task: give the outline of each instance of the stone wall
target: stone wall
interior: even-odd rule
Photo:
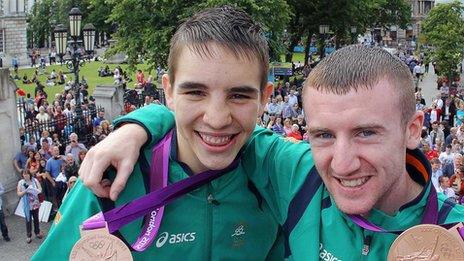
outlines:
[[[3,185],[6,191],[6,192],[3,196],[3,207],[4,211],[7,215],[13,213],[19,199],[16,193],[16,187],[19,176],[14,169],[12,162],[14,157],[20,150],[20,143],[18,125],[18,119],[16,107],[16,101],[15,92],[16,86],[9,76],[9,69],[0,69],[0,134],[0,181]]]
[[[3,67],[11,67],[11,63],[12,59],[16,56],[19,62],[19,66],[30,65],[30,60],[27,53],[27,46],[26,27],[27,29],[26,16],[24,14],[21,14],[0,17],[1,27],[4,31],[5,51],[3,55]]]

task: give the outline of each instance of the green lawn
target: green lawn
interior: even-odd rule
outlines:
[[[296,62],[300,61],[298,62],[304,63],[305,58],[305,54],[303,53],[293,53],[292,61]]]
[[[294,62],[298,62],[298,61],[302,63],[304,63],[305,58],[305,54],[303,53],[293,53],[292,57],[292,61]],[[280,58],[280,62],[285,62],[285,55],[281,55]]]
[[[97,85],[106,84],[112,84],[114,81],[113,77],[99,77],[97,72],[100,66],[107,66],[101,62],[86,62],[84,66],[80,68],[79,75],[81,80],[84,75],[89,85],[89,93],[92,94],[94,90]],[[45,86],[45,90],[48,95],[48,100],[51,101],[54,99],[55,93],[62,92],[64,89],[64,85],[46,86],[46,80],[50,73],[54,68],[56,72],[61,70],[65,72],[68,80],[74,80],[74,74],[70,73],[66,66],[57,65],[47,66],[44,75],[39,75],[39,79],[41,83]],[[35,83],[31,84],[23,84],[22,80],[16,80],[15,82],[17,86],[33,96],[34,93]],[[25,73],[28,77],[28,79],[32,79],[33,73],[34,75],[35,68],[24,68],[19,70],[19,75],[21,79]],[[141,64],[136,67],[143,70],[146,78],[150,75],[146,72],[147,64]],[[130,76],[134,81],[127,84],[128,88],[133,88],[135,80],[135,72],[130,74]],[[109,68],[113,71],[117,64],[109,64]],[[123,70],[126,70],[127,65],[124,64],[120,65]],[[152,75],[156,74],[156,72],[152,72]]]

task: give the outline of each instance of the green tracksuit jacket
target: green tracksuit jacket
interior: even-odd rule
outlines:
[[[287,141],[267,130],[262,128],[257,128],[250,138],[242,155],[242,163],[249,178],[270,206],[274,214],[283,226],[285,237],[285,259],[290,260],[324,260],[328,261],[349,260],[386,260],[389,248],[397,236],[389,233],[377,233],[366,230],[353,223],[347,216],[338,209],[321,179],[315,168],[309,144],[304,142],[297,144]],[[371,211],[369,221],[388,230],[403,230],[420,223],[431,186],[430,178],[431,174],[430,165],[424,155],[418,150],[408,151],[406,166],[409,175],[425,188],[417,198],[401,207],[399,211],[393,217],[375,209]],[[150,143],[157,142],[165,133],[157,133],[157,128],[169,126],[171,121],[165,117],[174,117],[167,114],[167,108],[160,106],[149,106],[138,110],[119,120],[118,124],[125,122],[137,122],[145,127],[149,132]],[[439,224],[464,221],[464,206],[457,205],[440,193],[438,199],[439,214]],[[160,114],[165,115],[161,119]]]
[[[134,260],[283,260],[283,238],[276,220],[272,214],[268,205],[262,199],[244,173],[243,167],[240,163],[238,167],[223,176],[176,200],[165,207],[164,216],[157,237],[151,247],[143,252],[132,252]],[[84,220],[100,211],[110,209],[115,206],[111,201],[99,199],[79,181],[68,195],[59,211],[50,232],[45,241],[31,260],[67,260],[73,245],[80,239],[79,226]],[[146,194],[148,182],[146,178],[150,168],[152,146],[147,146],[143,150],[125,189],[120,196],[115,205],[119,205]],[[175,150],[171,150],[169,177],[169,183],[173,183],[188,177],[190,172],[188,168],[177,162]],[[141,230],[142,222],[141,218],[120,229],[120,234],[129,242],[134,242]],[[169,129],[156,129],[160,132],[167,132]],[[173,139],[172,148],[176,148],[176,140]],[[174,122],[166,122],[167,126]]]

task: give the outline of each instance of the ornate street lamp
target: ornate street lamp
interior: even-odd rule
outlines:
[[[74,98],[76,102],[76,110],[75,108],[76,116],[74,122],[75,131],[81,141],[84,141],[84,121],[81,104],[81,96],[79,80],[79,67],[83,65],[83,59],[90,58],[94,50],[95,36],[95,27],[91,24],[86,24],[82,30],[81,26],[82,14],[79,9],[75,7],[69,13],[69,35],[72,39],[68,42],[68,30],[62,25],[58,25],[54,30],[57,53],[63,57],[66,53],[67,44],[71,45],[70,53],[71,57],[66,60],[67,67],[74,73],[75,80],[73,86],[74,94]],[[81,35],[81,28],[83,33],[83,40],[79,39]],[[80,51],[83,43],[84,52]]]
[[[83,30],[84,48],[86,52],[91,53],[94,51],[95,37],[96,32],[96,28],[90,23],[89,23],[84,26]]]
[[[56,52],[60,54],[65,54],[67,45],[67,29],[61,24],[60,24],[55,27],[54,34],[55,38]]]
[[[77,7],[73,7],[69,13],[70,34],[73,37],[79,37],[80,35],[81,26],[82,14],[78,8]]]

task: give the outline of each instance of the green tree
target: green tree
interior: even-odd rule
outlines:
[[[279,56],[284,52],[285,48],[283,41],[283,37],[284,31],[287,27],[292,13],[286,0],[262,0],[258,1],[252,0],[237,0],[233,1],[227,0],[209,0],[199,5],[199,9],[203,9],[205,7],[210,7],[219,6],[227,4],[242,8],[245,11],[261,24],[267,36],[270,50],[270,60],[279,60]]]
[[[261,22],[269,39],[269,43],[274,57],[281,53],[283,47],[281,38],[284,30],[290,17],[290,13],[285,0],[265,0],[261,1],[247,0],[226,1],[224,0],[174,0],[106,0],[113,7],[108,21],[118,23],[118,29],[114,36],[117,41],[116,45],[110,50],[109,55],[119,52],[123,52],[127,54],[129,63],[133,69],[139,58],[143,58],[149,65],[152,70],[156,65],[166,66],[169,49],[169,42],[177,27],[186,19],[198,11],[206,7],[216,6],[226,4],[239,6],[252,15],[257,21]]]
[[[87,10],[88,11],[88,15],[85,20],[85,23],[91,23],[95,26],[96,30],[96,36],[100,35],[102,33],[106,33],[109,37],[113,29],[113,25],[108,19],[111,13],[112,9],[111,5],[103,0],[91,0]],[[100,38],[96,41],[100,42]]]
[[[446,76],[450,79],[453,79],[457,74],[458,64],[463,60],[464,40],[464,21],[462,17],[464,10],[464,6],[460,2],[456,1],[455,2],[444,4],[440,4],[431,10],[428,16],[424,21],[422,25],[422,31],[423,37],[420,37],[424,44],[432,46],[430,51],[431,59],[436,62],[436,65],[439,69],[438,73],[442,76]]]
[[[53,32],[54,26],[58,24],[62,24],[68,27],[69,21],[69,11],[74,7],[78,7],[83,14],[83,20],[85,24],[89,11],[89,0],[42,0],[40,1],[36,1],[32,8],[32,10],[27,19],[29,23],[28,29],[28,33],[29,42],[33,44],[36,47],[42,47],[46,45],[50,46],[49,40]],[[104,2],[100,0],[99,2]]]
[[[43,47],[46,41],[47,43],[50,35],[51,35],[52,29],[50,24],[51,16],[52,4],[52,0],[42,0],[44,1],[37,2],[33,5],[32,10],[28,17],[29,25],[27,29],[28,41],[32,47]]]
[[[315,4],[318,2],[314,1],[310,1],[288,0],[289,7],[292,14],[291,18],[286,31],[284,44],[286,44],[286,48],[285,57],[286,62],[292,62],[293,51],[296,46],[301,43],[302,38],[306,38],[306,42],[310,41],[312,33],[315,33],[315,29],[317,25],[312,20],[315,16],[316,8]]]
[[[397,25],[401,28],[405,29],[411,20],[411,8],[410,1],[404,0],[369,0],[365,2],[370,2],[370,10],[367,17],[371,22],[371,25],[377,27],[388,28],[393,25]]]
[[[287,42],[286,61],[291,61],[293,49],[302,39],[306,39],[306,55],[309,50],[309,46],[311,42],[313,34],[319,35],[319,25],[324,24],[329,25],[331,33],[330,37],[334,39],[337,47],[344,43],[350,43],[354,36],[351,32],[351,27],[355,25],[357,33],[361,33],[365,32],[367,28],[378,27],[382,27],[387,28],[391,25],[400,25],[403,29],[410,22],[410,6],[408,1],[404,0],[359,0],[355,1],[341,0],[313,0],[307,1],[287,0],[294,15],[291,18],[287,31]],[[319,38],[319,48],[322,48],[322,42]],[[304,61],[307,62],[307,55]]]
[[[72,8],[75,7],[79,8],[82,13],[82,18],[84,23],[85,22],[89,13],[90,0],[54,0],[53,3],[54,3],[54,7],[53,18],[56,22],[58,24],[68,25],[69,23],[69,13]]]

